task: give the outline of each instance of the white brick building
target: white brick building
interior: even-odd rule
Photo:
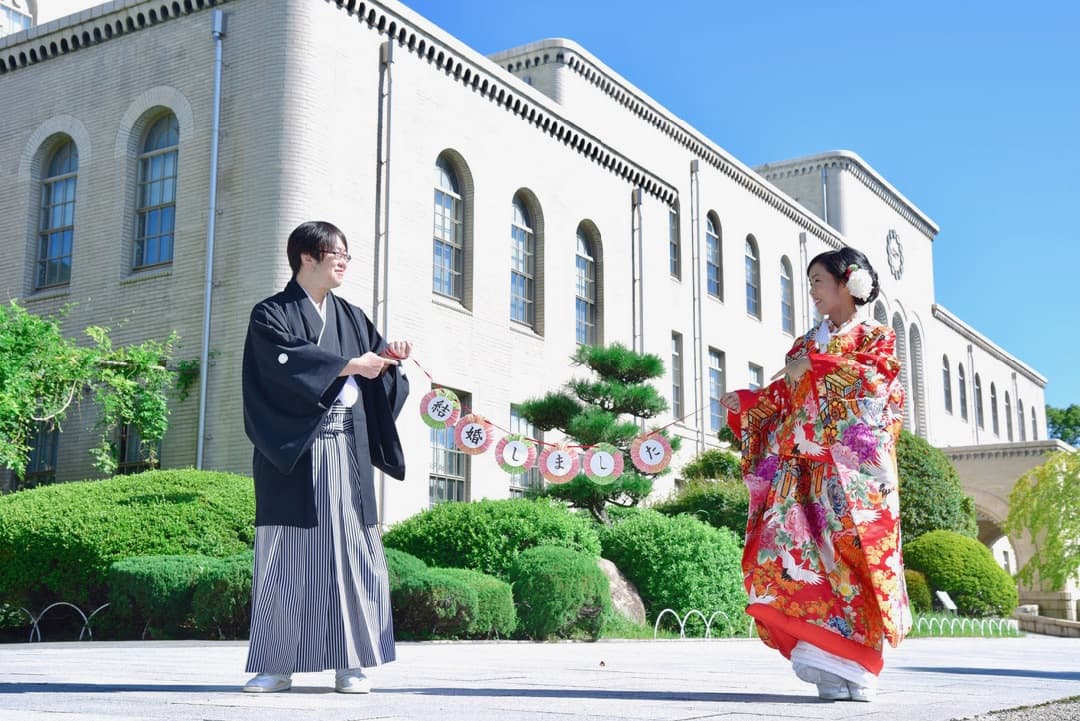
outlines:
[[[397,2],[118,1],[0,39],[0,218],[0,273],[4,294],[45,315],[74,302],[64,325],[73,334],[92,323],[110,326],[118,343],[181,333],[180,360],[201,357],[208,239],[215,65],[214,8],[225,12],[212,305],[203,458],[205,467],[250,473],[251,448],[242,430],[239,385],[241,348],[250,306],[288,281],[285,237],[302,220],[326,218],[346,231],[354,261],[342,295],[364,307],[390,337],[412,339],[416,358],[439,382],[460,392],[467,405],[503,427],[518,430],[511,406],[566,381],[577,341],[620,342],[660,355],[670,367],[661,389],[677,409],[662,423],[687,415],[672,428],[686,439],[677,466],[716,441],[718,393],[770,377],[795,336],[813,321],[804,275],[808,258],[847,242],[866,252],[880,274],[883,297],[869,312],[897,329],[910,397],[909,428],[942,447],[1045,440],[1044,377],[934,302],[932,246],[936,225],[856,154],[844,151],[749,168],[571,41],[547,40],[485,58]],[[388,480],[383,490],[384,519],[392,523],[442,498],[504,498],[522,481],[505,475],[490,454],[465,460],[438,448],[411,401],[399,424],[411,468],[406,483]],[[90,412],[74,412],[54,451],[37,459],[59,480],[90,477]],[[169,468],[196,464],[198,394],[175,404],[160,460]],[[410,366],[415,402],[427,391],[425,376]]]

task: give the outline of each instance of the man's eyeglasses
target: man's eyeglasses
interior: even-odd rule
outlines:
[[[347,263],[351,261],[352,257],[349,253],[341,251],[324,251],[323,254],[325,256],[329,255],[334,257]]]

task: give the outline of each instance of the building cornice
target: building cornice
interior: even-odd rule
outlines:
[[[939,304],[932,304],[932,313],[934,318],[941,322],[949,328],[997,359],[1004,363],[1036,384],[1041,388],[1046,388],[1047,378],[1003,349],[988,338],[977,331]]]
[[[0,76],[128,34],[151,27],[180,16],[193,14],[225,3],[230,0],[185,0],[181,2],[154,2],[150,0],[114,0],[92,8],[8,35],[0,38]]]
[[[1009,458],[1030,457],[1042,457],[1058,451],[1064,451],[1069,452],[1074,450],[1071,446],[1058,439],[1046,439],[1046,440],[980,445],[956,446],[948,446],[940,449],[952,462],[969,461],[991,461]]]
[[[939,231],[938,227],[932,220],[885,179],[856,153],[846,150],[837,150],[819,154],[762,165],[756,168],[757,172],[770,181],[780,178],[813,173],[820,173],[822,168],[833,168],[846,171],[850,173],[891,208],[925,235],[928,239],[933,240]]]
[[[835,249],[846,245],[841,235],[808,211],[801,205],[691,126],[673,115],[660,104],[603,63],[575,42],[562,38],[552,38],[496,53],[490,57],[511,73],[549,63],[562,63],[631,113],[725,175],[808,232]]]

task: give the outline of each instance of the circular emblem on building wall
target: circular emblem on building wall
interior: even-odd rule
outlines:
[[[903,273],[903,266],[904,262],[902,246],[898,235],[895,230],[889,230],[887,237],[887,251],[888,261],[891,273],[895,279],[899,280]]]

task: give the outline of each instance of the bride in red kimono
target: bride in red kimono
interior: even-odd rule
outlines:
[[[871,303],[879,293],[877,275],[863,253],[848,247],[815,256],[808,268],[810,294],[823,321],[794,343],[781,370],[767,388],[726,394],[721,400],[729,411],[729,424],[741,442],[743,475],[751,496],[742,567],[749,598],[747,613],[755,619],[761,640],[790,659],[797,677],[816,686],[822,699],[871,701],[882,666],[884,641],[895,647],[912,627],[902,561],[896,451],[904,401],[892,328],[858,317],[857,307]]]

